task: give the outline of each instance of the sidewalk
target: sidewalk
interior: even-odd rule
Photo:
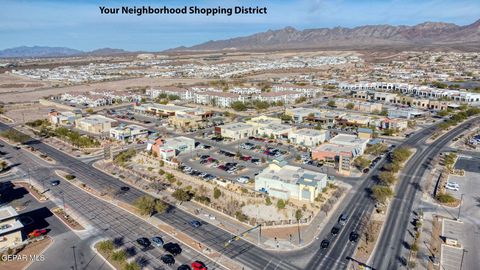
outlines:
[[[304,225],[300,227],[300,231],[301,243],[299,240],[297,223],[290,225],[271,227],[262,227],[261,237],[259,243],[258,231],[253,231],[246,235],[242,235],[242,239],[250,242],[264,249],[283,251],[302,248],[314,241],[329,219],[338,207],[342,204],[345,197],[350,191],[351,186],[341,185],[348,188],[347,189],[330,211],[328,217],[325,213],[320,211],[313,219],[308,226]],[[151,182],[140,176],[135,175],[125,171],[120,174],[129,173],[127,177],[118,177],[119,173],[113,175],[100,164],[95,163],[94,167],[107,173],[120,180],[133,185],[141,189],[154,197],[159,198],[189,213],[230,233],[233,237],[242,233],[252,228],[252,227],[233,218],[221,212],[203,205],[194,201],[189,201],[180,203],[171,196],[170,192],[166,190],[156,191],[149,188],[144,188],[150,186]]]

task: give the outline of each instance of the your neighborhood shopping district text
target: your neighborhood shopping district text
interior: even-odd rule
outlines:
[[[117,7],[113,7],[99,6],[100,14],[128,14],[140,16],[145,15],[159,15],[163,14],[167,15],[172,14],[188,14],[199,15],[212,16],[223,15],[230,16],[239,14],[243,15],[252,14],[267,14],[267,7],[261,7],[257,6],[253,7],[240,6],[228,7],[201,7],[195,6],[173,7],[169,7],[165,6],[161,7],[144,6],[140,7],[132,6],[134,7],[127,6]]]

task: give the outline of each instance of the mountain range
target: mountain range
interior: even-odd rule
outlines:
[[[76,56],[93,55],[93,56],[110,55],[127,53],[129,52],[119,49],[104,48],[86,52],[84,51],[63,47],[32,46],[34,47],[21,46],[21,47],[10,48],[8,49],[0,50],[0,58],[26,58],[49,57],[63,57]]]
[[[423,47],[438,46],[454,48],[460,48],[469,47],[480,51],[480,19],[472,24],[461,26],[452,23],[434,22],[427,22],[412,26],[370,25],[348,28],[342,27],[299,30],[292,27],[288,27],[278,30],[270,30],[248,36],[216,41],[210,41],[190,47],[179,47],[171,50],[176,51],[193,51],[242,50],[266,50],[289,49],[320,48],[338,48],[351,49],[385,47]]]
[[[460,49],[480,51],[480,19],[472,24],[461,26],[452,23],[434,22],[426,22],[412,26],[401,25],[397,26],[389,25],[369,25],[352,28],[339,27],[298,30],[292,27],[287,27],[277,30],[270,30],[248,36],[232,38],[224,40],[210,41],[189,47],[179,47],[168,50],[166,52],[197,51],[242,50],[269,50],[322,48],[327,49],[351,49],[398,48],[402,49],[413,48],[437,48]],[[87,52],[64,47],[53,47],[37,46],[29,47],[24,46],[0,50],[0,58],[53,57],[62,57],[92,55],[97,56],[123,54],[130,52],[120,49],[105,48]]]

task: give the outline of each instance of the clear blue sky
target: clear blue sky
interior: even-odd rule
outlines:
[[[290,25],[298,29],[343,26],[348,27],[370,24],[412,25],[426,21],[439,21],[455,23],[461,25],[469,24],[480,19],[480,0],[222,0],[89,0],[83,1],[63,0],[0,0],[0,49],[21,46],[62,46],[84,50],[90,50],[106,47],[136,50],[157,51],[183,45],[188,46],[211,40],[215,40],[246,35],[271,29],[279,29]],[[219,5],[226,7],[238,5],[251,5],[267,6],[269,15],[245,15],[208,17],[200,15],[145,15],[140,17],[133,15],[100,15],[99,5],[111,7],[152,5],[160,7],[164,5],[173,7],[177,6],[192,5],[215,7]]]

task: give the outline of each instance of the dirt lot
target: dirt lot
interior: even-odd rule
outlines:
[[[57,95],[65,93],[80,93],[95,90],[108,90],[115,91],[124,90],[128,87],[141,86],[156,86],[169,85],[181,83],[186,84],[193,84],[201,82],[208,81],[203,79],[182,79],[174,78],[176,79],[162,78],[139,78],[135,79],[121,80],[118,81],[104,82],[58,88],[49,87],[51,88],[30,89],[26,88],[9,88],[9,91],[0,88],[0,100],[6,103],[10,102],[14,102],[16,103],[38,101],[38,99],[54,95]],[[13,79],[9,79],[8,84],[17,84],[21,83],[25,80],[19,77],[17,80]],[[9,74],[1,74],[1,76],[6,76]],[[0,76],[0,81],[4,82]]]
[[[16,92],[27,91],[43,87],[47,87],[50,86],[50,83],[39,80],[32,79],[12,74],[7,74],[3,73],[5,74],[0,74],[0,93],[5,94],[5,93]]]
[[[48,111],[54,107],[49,107],[41,105],[37,103],[28,103],[20,105],[19,104],[13,105],[6,105],[4,115],[14,120],[15,123],[21,123],[39,119],[46,119]],[[0,93],[0,101],[2,97]],[[23,94],[26,95],[28,94]]]

